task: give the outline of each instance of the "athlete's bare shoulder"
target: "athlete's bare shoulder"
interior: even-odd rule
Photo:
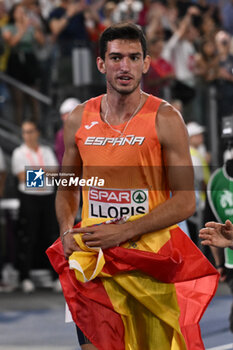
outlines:
[[[169,122],[175,122],[175,120],[178,120],[184,124],[183,118],[180,112],[174,107],[169,103],[165,101],[163,101],[160,106],[158,110],[158,122],[160,122],[162,120],[163,123],[163,119]]]
[[[80,104],[74,108],[74,109],[70,114],[67,119],[66,124],[69,126],[67,127],[71,127],[71,129],[73,129],[77,130],[81,125],[82,117],[83,113],[86,103],[85,101],[84,103]]]
[[[78,129],[79,129],[81,125],[82,117],[85,105],[85,103],[81,103],[83,104],[80,104],[76,107],[75,108],[68,117],[65,123],[64,128],[64,138],[65,146],[67,145],[71,145],[75,143],[75,135]]]
[[[156,126],[158,137],[160,141],[161,145],[162,144],[170,138],[177,137],[177,139],[180,137],[187,137],[187,132],[185,124],[182,116],[180,112],[170,104],[168,102],[164,101],[165,102],[162,102],[158,110],[156,121]]]
[[[67,119],[65,123],[64,128],[65,134],[64,132],[65,137],[73,137],[76,133],[79,128],[80,128],[82,120],[82,117],[86,102],[80,104],[74,108],[74,109],[70,114]]]

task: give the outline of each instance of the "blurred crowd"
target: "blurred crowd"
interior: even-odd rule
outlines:
[[[144,88],[147,92],[169,99],[179,99],[183,104],[183,113],[185,121],[195,120],[201,124],[206,125],[208,87],[212,84],[218,89],[218,111],[220,116],[231,114],[233,107],[231,101],[233,94],[233,59],[232,55],[233,15],[233,2],[229,0],[218,1],[210,0],[77,0],[14,0],[0,0],[1,53],[0,62],[0,70],[27,85],[38,90],[47,96],[51,95],[51,87],[53,83],[67,94],[73,91],[73,86],[92,85],[99,85],[103,80],[95,69],[95,58],[98,54],[98,39],[102,31],[110,24],[125,21],[132,21],[143,27],[145,33],[148,40],[149,52],[152,58],[151,68],[144,80]],[[14,120],[19,126],[25,117],[25,102],[29,105],[33,119],[38,122],[44,116],[40,114],[38,103],[34,98],[27,96],[17,88],[11,86],[10,94],[14,102]],[[0,84],[3,95],[4,93],[4,84]]]
[[[30,0],[0,0],[0,7],[1,49],[0,69],[19,81],[47,95],[51,94],[51,87],[53,83],[67,93],[72,90],[72,86],[76,85],[95,84],[99,77],[94,67],[95,58],[98,53],[97,45],[100,34],[110,24],[125,21],[132,21],[143,27],[145,33],[148,40],[149,52],[152,58],[151,68],[144,81],[144,89],[148,92],[163,97],[182,100],[183,106],[183,114],[186,121],[194,120],[206,126],[207,102],[208,85],[214,84],[218,91],[218,107],[219,115],[227,115],[232,113],[233,79],[232,37],[233,31],[233,4],[231,0],[220,1],[202,0],[197,1],[179,0],[65,0],[58,1]],[[36,99],[26,96],[18,88],[10,87],[10,93],[14,103],[14,120],[19,126],[24,119],[25,103],[29,105],[32,117],[37,121],[42,118]],[[4,95],[4,85],[1,89]]]
[[[19,213],[20,220],[15,225],[11,218],[0,217],[0,225],[7,233],[2,234],[4,243],[0,252],[0,273],[5,263],[10,262],[19,269],[19,276],[24,292],[32,292],[35,287],[29,276],[30,269],[37,264],[33,260],[32,248],[37,244],[40,253],[55,237],[56,220],[53,212],[47,212],[55,192],[25,195],[22,185],[25,181],[24,166],[31,166],[35,164],[52,165],[59,168],[64,150],[62,124],[75,106],[81,102],[104,91],[104,79],[95,67],[95,60],[98,55],[98,39],[103,30],[111,24],[126,21],[134,22],[143,28],[148,42],[148,52],[152,59],[149,71],[143,78],[143,90],[156,96],[164,98],[180,111],[187,126],[190,139],[190,150],[195,168],[195,187],[197,195],[197,212],[188,222],[188,231],[194,242],[199,246],[198,231],[203,224],[206,197],[205,193],[209,179],[212,165],[217,163],[208,150],[208,129],[210,121],[210,89],[214,87],[217,122],[217,132],[220,140],[222,132],[222,118],[233,114],[233,0],[227,0],[59,0],[0,0],[0,76],[4,73],[16,80],[17,84],[8,84],[0,78],[0,112],[4,115],[4,102],[10,99],[13,109],[11,119],[15,126],[20,126],[22,134],[22,145],[15,149],[11,158],[10,172],[17,178],[20,206]],[[45,112],[33,94],[28,94],[18,86],[19,82],[48,97],[53,97],[54,89],[59,93],[57,120],[62,128],[54,130],[51,148],[40,145],[38,125],[45,129]],[[0,152],[0,198],[4,196],[4,186],[7,169],[2,152]],[[35,238],[48,225],[46,240],[39,246]],[[10,231],[17,231],[13,249],[7,236]],[[54,288],[59,289],[54,278]],[[221,156],[225,146],[221,144]],[[34,229],[34,237],[29,236]],[[5,279],[0,274],[0,281]]]

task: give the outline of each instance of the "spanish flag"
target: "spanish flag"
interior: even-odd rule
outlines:
[[[64,257],[63,249],[60,238],[46,250],[51,263],[58,274],[62,285],[64,295],[72,315],[73,320],[91,342],[100,350],[199,350],[204,349],[200,331],[199,322],[203,314],[216,291],[219,275],[215,269],[181,229],[176,225],[166,229],[144,235],[138,241],[128,242],[120,246],[102,251],[101,249],[91,249],[84,245],[80,234],[75,235],[75,239],[83,251],[75,252],[71,255],[68,262]]]

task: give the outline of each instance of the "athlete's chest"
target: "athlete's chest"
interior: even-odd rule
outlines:
[[[160,145],[156,136],[155,125],[143,118],[139,118],[136,120],[132,120],[124,134],[121,133],[122,129],[121,126],[113,126],[117,130],[112,130],[110,126],[104,123],[100,123],[94,120],[87,124],[83,124],[76,135],[76,143],[83,162],[84,164],[97,165],[109,164],[110,165],[138,165],[142,163],[143,159],[150,159],[152,154],[158,154],[160,151]]]

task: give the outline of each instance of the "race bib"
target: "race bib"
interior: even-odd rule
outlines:
[[[88,196],[89,202],[89,218],[97,218],[95,217],[103,218],[119,218],[127,215],[131,216],[141,214],[145,214],[149,212],[148,189],[107,189],[94,187],[90,187]]]

